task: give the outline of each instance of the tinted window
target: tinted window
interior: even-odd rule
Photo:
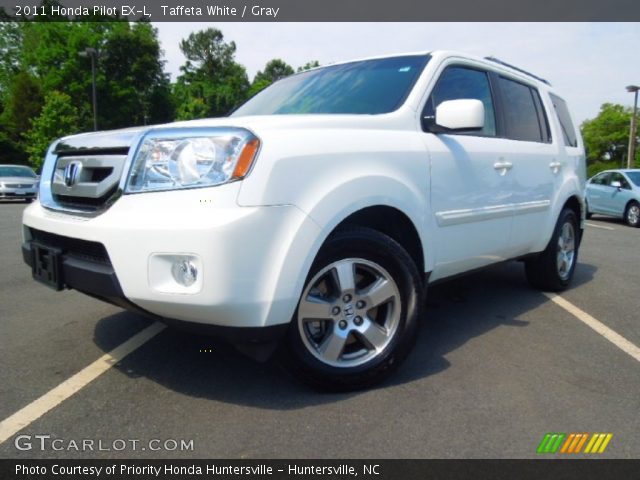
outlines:
[[[576,134],[566,102],[561,98],[550,93],[550,97],[553,103],[562,131],[565,145],[575,147],[577,146],[577,139]]]
[[[500,77],[500,86],[504,102],[503,108],[506,128],[508,138],[516,140],[541,142],[547,140],[546,139],[540,124],[540,120],[535,102],[533,90],[528,86],[512,80]]]
[[[36,176],[34,172],[30,169],[26,167],[14,166],[0,166],[0,177],[20,177],[35,178]]]
[[[403,103],[418,77],[429,60],[429,56],[417,55],[362,61],[326,67],[294,75],[278,81],[256,95],[234,112],[232,116],[283,114],[373,114],[387,113],[395,110]]]
[[[594,177],[591,181],[592,184],[599,185],[608,185],[608,180],[611,174],[609,173],[603,173]]]
[[[627,172],[627,175],[636,186],[640,186],[640,172],[634,171],[636,172]]]
[[[629,189],[631,188],[628,181],[626,179],[623,175],[617,172],[613,172],[610,176],[608,184],[610,185],[615,181],[620,182],[622,188]]]
[[[477,135],[492,136],[496,136],[496,128],[494,108],[489,81],[486,72],[468,68],[460,67],[449,67],[443,72],[429,98],[426,105],[423,113],[423,117],[434,117],[436,107],[444,101],[462,99],[476,99],[483,102],[485,111],[485,121],[483,129],[480,131],[469,132]]]

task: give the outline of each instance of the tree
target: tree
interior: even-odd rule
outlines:
[[[4,21],[0,18],[0,105],[6,101],[5,97],[11,83],[13,76],[17,74],[20,70],[20,48],[22,41],[22,32],[18,23],[14,22]]]
[[[223,116],[241,104],[247,97],[249,84],[245,68],[241,65],[235,62],[236,46],[234,42],[226,43],[222,32],[214,28],[208,29],[190,34],[188,38],[181,41],[180,47],[187,60],[181,68],[182,74],[178,77],[174,90],[178,118],[183,119]]]
[[[274,82],[280,79],[293,74],[294,72],[293,68],[282,60],[280,59],[271,59],[265,66],[264,71],[258,71],[254,78],[248,93],[249,98],[254,95]]]
[[[92,80],[90,60],[77,54],[89,47],[99,50],[96,68],[99,126],[105,129],[172,120],[173,114],[169,80],[164,71],[164,64],[156,30],[149,23],[143,22],[130,23],[125,21],[93,22],[56,21],[52,22],[24,22],[23,31],[22,62],[39,80],[44,92],[57,91],[66,93],[70,96],[80,115],[83,128],[90,128],[92,124],[92,105],[91,98]]]
[[[588,154],[589,173],[594,174],[604,169],[620,167],[626,158],[628,151],[629,127],[632,113],[630,108],[626,108],[622,105],[606,103],[601,106],[599,114],[593,119],[584,121],[581,128],[584,141]],[[637,156],[636,163],[639,161]]]
[[[33,119],[40,113],[44,101],[42,91],[36,78],[23,70],[13,77],[6,95],[6,102],[0,118],[0,143],[3,144],[2,156],[10,157],[12,162],[22,163],[27,160],[24,151],[25,133],[31,128]]]
[[[292,67],[280,59],[273,59],[266,64],[264,70],[257,73],[254,79],[254,83],[257,81],[266,80],[272,83],[294,73],[294,71]]]
[[[101,86],[99,94],[100,127],[105,128],[117,128],[127,126],[170,121],[173,117],[173,107],[168,76],[164,72],[164,63],[161,59],[161,51],[157,36],[157,30],[147,23],[136,23],[131,25],[125,22],[115,23],[105,34],[98,65],[101,73]]]
[[[47,149],[52,141],[62,136],[69,135],[80,131],[80,117],[78,111],[74,105],[70,96],[64,93],[55,91],[50,92],[40,114],[33,122],[33,126],[30,131],[26,133],[26,150],[29,156],[29,161],[35,170],[40,168]]]
[[[298,67],[296,71],[299,73],[305,71],[321,66],[317,60],[312,60],[314,61],[307,62],[305,65]]]

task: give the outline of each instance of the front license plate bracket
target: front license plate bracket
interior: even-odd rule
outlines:
[[[32,257],[32,275],[34,279],[58,291],[63,289],[64,285],[62,263],[62,250],[35,243],[31,243]]]

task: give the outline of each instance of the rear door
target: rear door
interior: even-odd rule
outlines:
[[[424,172],[431,177],[431,211],[434,216],[435,231],[434,254],[436,264],[432,276],[433,280],[482,266],[505,259],[505,251],[511,231],[512,214],[509,204],[510,187],[508,183],[509,169],[503,158],[504,140],[497,137],[497,129],[494,98],[488,73],[483,69],[457,61],[448,61],[440,67],[438,79],[427,100],[422,113],[423,119],[433,120],[437,106],[443,101],[459,99],[477,99],[483,102],[485,109],[485,125],[482,131],[443,133],[425,133],[423,137],[430,156],[431,172]]]
[[[495,73],[495,82],[498,86],[500,111],[504,128],[503,154],[505,159],[512,164],[512,170],[506,178],[509,195],[505,200],[513,208],[513,227],[508,246],[508,256],[513,257],[532,252],[538,246],[550,220],[553,197],[566,163],[566,157],[557,142],[553,142],[547,112],[543,104],[540,93],[534,82],[530,83],[518,78]]]

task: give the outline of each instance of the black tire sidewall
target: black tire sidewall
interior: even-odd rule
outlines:
[[[626,223],[630,226],[635,228],[640,227],[640,216],[639,219],[635,224],[630,222],[628,219],[628,213],[632,206],[636,206],[640,207],[639,203],[635,201],[631,201],[626,208],[624,213],[624,217],[625,223]]]
[[[293,315],[287,338],[288,362],[293,362],[290,366],[302,379],[315,386],[325,389],[351,390],[365,387],[380,380],[393,370],[407,355],[415,340],[419,307],[419,277],[415,264],[403,248],[392,239],[372,229],[358,227],[338,232],[329,238],[318,254],[305,281],[303,291],[307,288],[308,284],[318,272],[331,263],[348,258],[360,258],[374,262],[386,270],[396,283],[401,297],[401,313],[398,328],[393,339],[381,354],[361,365],[343,368],[330,366],[322,362],[309,352],[302,339],[303,332],[298,328],[297,307]]]

